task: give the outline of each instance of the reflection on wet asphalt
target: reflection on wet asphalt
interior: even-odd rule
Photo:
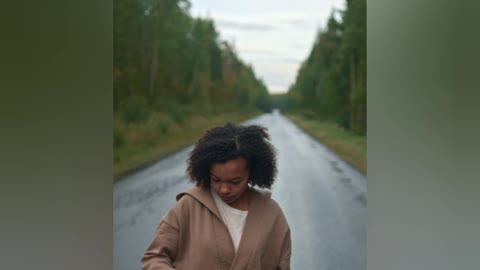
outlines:
[[[366,224],[367,220],[366,197],[367,182],[366,177],[339,158],[324,146],[310,137],[281,114],[275,112],[271,114],[266,114],[248,121],[243,124],[258,124],[268,128],[274,145],[278,153],[278,176],[272,190],[274,199],[280,204],[291,227],[292,241],[292,254],[291,265],[293,270],[301,269],[330,270],[350,269],[366,270]],[[125,178],[114,185],[114,270],[140,270],[140,259],[151,240],[161,218],[175,204],[175,194],[192,186],[186,175],[186,158],[193,147],[189,147],[154,165]]]

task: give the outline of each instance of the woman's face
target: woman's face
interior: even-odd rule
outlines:
[[[245,206],[247,197],[248,183],[250,175],[246,160],[243,158],[239,158],[232,160],[230,160],[224,163],[216,163],[212,164],[210,172],[211,176],[211,186],[213,189],[220,197],[223,201],[233,207]]]

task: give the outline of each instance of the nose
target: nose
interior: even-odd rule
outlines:
[[[225,184],[221,186],[219,192],[220,190],[221,195],[225,196],[229,194],[230,192],[230,188]]]

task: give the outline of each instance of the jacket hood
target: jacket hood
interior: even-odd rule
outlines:
[[[219,216],[220,216],[217,208],[210,193],[209,189],[203,187],[195,186],[176,195],[176,200],[178,201],[184,196],[190,196],[202,204],[206,207],[211,211]]]

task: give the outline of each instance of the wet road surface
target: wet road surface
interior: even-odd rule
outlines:
[[[268,128],[274,145],[278,153],[278,175],[272,189],[272,197],[280,204],[291,228],[292,244],[291,266],[293,270],[358,270],[366,270],[366,224],[367,220],[366,197],[367,182],[366,177],[339,158],[324,146],[305,133],[284,116],[278,113],[262,115],[243,124],[258,124]],[[114,185],[114,270],[140,270],[140,259],[151,240],[161,218],[175,203],[175,195],[192,186],[186,175],[186,160],[193,145],[143,170],[125,178]]]

